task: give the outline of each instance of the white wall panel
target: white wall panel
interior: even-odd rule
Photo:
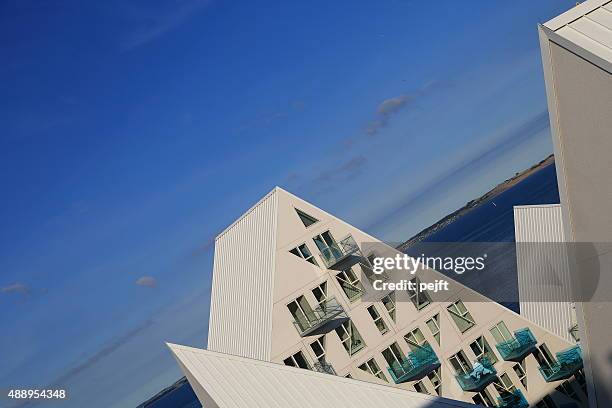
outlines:
[[[520,310],[523,317],[543,327],[569,341],[573,341],[568,329],[575,323],[574,319],[571,300],[569,267],[565,246],[560,243],[565,243],[561,209],[560,205],[538,205],[536,206],[518,206],[514,208],[515,232],[515,237],[517,244],[517,267],[519,288]],[[561,299],[568,299],[564,303]]]
[[[276,239],[276,228],[278,197],[276,188],[216,238],[208,343],[209,350],[263,360],[269,360],[270,356],[272,328],[272,302]]]

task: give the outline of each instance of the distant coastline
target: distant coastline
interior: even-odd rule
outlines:
[[[554,163],[554,155],[551,154],[540,162],[516,174],[512,177],[502,182],[477,199],[472,200],[468,202],[462,207],[444,217],[432,225],[424,229],[398,246],[397,248],[402,251],[423,240],[450,224],[460,217],[479,206],[485,202],[497,196],[520,182],[527,177]]]

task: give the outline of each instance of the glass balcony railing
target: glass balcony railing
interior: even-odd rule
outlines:
[[[507,392],[503,395],[498,398],[498,408],[528,408],[529,404],[521,391],[518,389],[512,392]]]
[[[337,375],[332,365],[326,362],[323,362],[319,361],[315,363],[313,367],[314,371],[333,375]]]
[[[556,353],[556,362],[549,366],[540,366],[539,370],[546,381],[551,382],[567,379],[573,375],[579,370],[583,368],[583,363],[580,346],[576,346]]]
[[[344,261],[348,261],[354,254],[360,253],[360,249],[353,237],[350,235],[337,242],[327,248],[323,249],[320,253],[321,258],[328,269],[332,269],[340,264],[344,264]],[[356,264],[358,259],[354,260]]]
[[[300,318],[293,321],[293,323],[302,337],[306,336],[312,333],[334,319],[340,317],[346,317],[346,313],[342,307],[334,297],[331,297],[322,302],[319,306]]]
[[[476,363],[469,373],[456,375],[455,377],[461,387],[465,391],[478,392],[482,391],[485,387],[493,382],[497,379],[497,374],[496,370],[488,358],[484,357],[477,363]]]
[[[514,332],[514,338],[508,341],[495,345],[504,360],[509,361],[521,361],[528,355],[535,351],[537,342],[534,336],[529,328],[524,328]]]
[[[407,354],[406,358],[400,363],[396,362],[389,367],[388,370],[395,383],[398,384],[408,381],[418,380],[422,378],[432,371],[441,366],[438,358],[430,345],[426,345],[418,349]]]

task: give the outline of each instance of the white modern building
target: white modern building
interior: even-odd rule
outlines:
[[[570,270],[583,301],[576,304],[581,343],[583,347],[591,407],[609,407],[612,403],[612,228],[612,168],[610,157],[612,144],[612,2],[605,0],[588,0],[539,27],[541,49],[560,195],[564,230],[567,240],[581,245],[581,250],[571,259]],[[590,285],[595,275],[596,285],[586,293],[583,282],[588,276]]]
[[[521,316],[571,342],[579,341],[575,308],[572,297],[568,254],[562,220],[560,204],[548,204],[546,205],[514,206],[514,218],[520,310]]]
[[[435,293],[407,291],[382,292],[373,290],[372,282],[381,276],[371,274],[371,258],[382,254],[367,252],[372,248],[383,248],[396,253],[380,241],[303,200],[276,187],[216,238],[208,349],[214,352],[302,368],[420,393],[488,406],[560,408],[566,406],[585,406],[586,398],[580,349],[571,342],[539,326],[464,286],[451,282],[452,291]],[[421,268],[415,276],[420,282],[427,283],[449,279],[432,269]],[[204,385],[196,381],[194,390]]]

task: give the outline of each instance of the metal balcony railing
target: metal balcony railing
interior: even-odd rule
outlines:
[[[542,375],[547,382],[552,382],[567,379],[573,375],[579,370],[583,368],[583,363],[580,346],[575,346],[560,352],[556,352],[556,362],[549,366],[540,366],[539,369]]]
[[[337,242],[327,248],[323,249],[320,253],[321,258],[328,269],[332,269],[355,254],[360,253],[360,249],[353,237],[350,235]]]
[[[485,387],[493,382],[497,379],[497,374],[496,370],[487,357],[482,357],[478,364],[475,364],[473,368],[469,373],[456,375],[455,377],[461,387],[465,391],[478,392],[482,391]]]
[[[504,360],[517,362],[523,360],[528,355],[535,351],[537,342],[534,336],[529,328],[524,328],[514,332],[514,338],[508,341],[495,345]]]
[[[429,344],[407,354],[406,358],[400,363],[396,362],[389,367],[388,370],[395,383],[398,384],[408,381],[412,381],[420,379],[439,367],[441,366],[437,356]]]
[[[333,375],[337,375],[332,365],[326,362],[323,362],[319,361],[315,363],[313,367],[314,371]]]
[[[529,404],[523,394],[520,390],[516,389],[516,390],[512,392],[508,392],[498,398],[498,408],[528,408]]]
[[[334,297],[330,297],[324,301],[316,308],[306,315],[299,319],[294,320],[294,324],[299,333],[302,337],[306,336],[325,325],[325,324],[342,315],[346,316],[344,309],[342,307]]]
[[[359,297],[364,293],[364,289],[361,287],[346,281],[341,281],[340,284],[343,290],[351,302],[358,298]]]

